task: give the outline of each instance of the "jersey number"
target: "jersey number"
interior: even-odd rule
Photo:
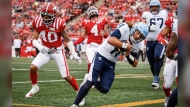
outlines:
[[[91,33],[94,33],[95,36],[98,36],[98,30],[97,25],[94,25],[92,29],[91,28]]]
[[[48,32],[48,35],[46,39],[45,35],[45,31],[41,31],[39,35],[40,35],[45,42],[47,42],[47,38],[50,43],[57,41],[57,39],[58,37],[56,32]],[[53,38],[55,39],[52,39]]]
[[[150,21],[150,27],[152,25],[156,25],[156,22],[160,21],[161,23],[160,24],[160,28],[162,28],[163,22],[163,18],[151,18]]]

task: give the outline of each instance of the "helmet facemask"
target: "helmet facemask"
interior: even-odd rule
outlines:
[[[139,43],[145,39],[141,32],[139,30],[135,30],[133,33],[134,34],[130,34],[129,39],[130,40],[132,44],[136,44]],[[140,32],[140,37],[138,37],[137,41],[134,37],[136,34],[137,36],[137,31],[138,31],[139,34]]]
[[[47,12],[41,12],[41,16],[43,20],[43,23],[46,25],[50,25],[52,23],[56,16],[55,14],[50,14]],[[43,17],[48,16],[48,19],[47,19]]]
[[[160,6],[156,6],[157,5],[153,6],[150,6],[150,12],[155,15],[157,15],[158,14],[160,10]],[[156,7],[154,6],[158,7],[158,10],[156,11],[153,10],[152,7]]]
[[[88,8],[87,13],[88,17],[90,18],[97,15],[98,17],[98,9],[94,7],[93,8],[92,6]]]

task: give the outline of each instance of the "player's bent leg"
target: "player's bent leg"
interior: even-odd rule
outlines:
[[[32,97],[33,97],[33,95],[38,93],[39,92],[39,88],[37,84],[37,70],[38,70],[37,66],[32,64],[30,67],[30,77],[32,84],[32,89],[27,93],[25,97],[29,98]]]
[[[100,81],[96,82],[95,87],[97,90],[104,94],[108,93],[111,87],[114,80],[115,73],[114,72],[115,67],[115,63],[111,62],[112,61],[108,62],[108,60],[105,65],[106,67],[107,68],[103,71],[102,72],[100,76]]]
[[[87,81],[84,85],[83,84],[79,91],[74,103],[74,105],[77,105],[77,107],[84,98],[86,96],[90,89],[95,83],[88,80]]]
[[[30,77],[32,84],[32,89],[27,93],[25,97],[33,97],[33,95],[39,92],[39,88],[37,84],[37,75],[38,77],[37,71],[39,68],[47,63],[51,60],[50,56],[47,54],[42,54],[41,51],[33,61],[31,66],[30,67]]]

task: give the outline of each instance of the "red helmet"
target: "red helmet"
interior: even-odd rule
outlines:
[[[41,11],[41,16],[43,19],[43,23],[47,25],[51,24],[55,18],[56,16],[56,8],[55,4],[50,2],[47,2],[42,6]],[[48,16],[50,18],[44,18],[44,16]]]

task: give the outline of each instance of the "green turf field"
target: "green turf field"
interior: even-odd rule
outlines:
[[[149,64],[147,62],[143,63],[141,61],[135,69],[127,63],[128,62],[118,62],[116,66],[115,74],[115,80],[113,84],[111,89],[108,94],[102,94],[98,91],[96,89],[90,90],[89,94],[85,97],[86,103],[83,107],[95,107],[99,106],[110,107],[164,107],[163,103],[165,97],[161,87],[157,90],[153,89],[151,86],[152,81],[152,77],[151,72],[149,68]],[[32,63],[33,58],[30,59],[26,58],[13,58],[12,61],[12,106],[15,107],[70,107],[74,101],[76,93],[67,82],[62,79],[57,67],[54,61],[52,61],[46,65],[41,68],[38,73],[38,84],[40,89],[40,93],[33,96],[33,98],[25,98],[25,94],[31,89],[31,85],[29,75],[29,68],[31,61]],[[87,67],[85,59],[83,60],[82,65],[78,65],[76,61],[67,59],[69,66],[71,75],[73,75],[77,80],[79,84],[82,82],[84,75],[87,71]],[[161,79],[160,84],[164,81]],[[175,81],[173,85],[175,87]],[[163,72],[163,67],[162,70]]]

